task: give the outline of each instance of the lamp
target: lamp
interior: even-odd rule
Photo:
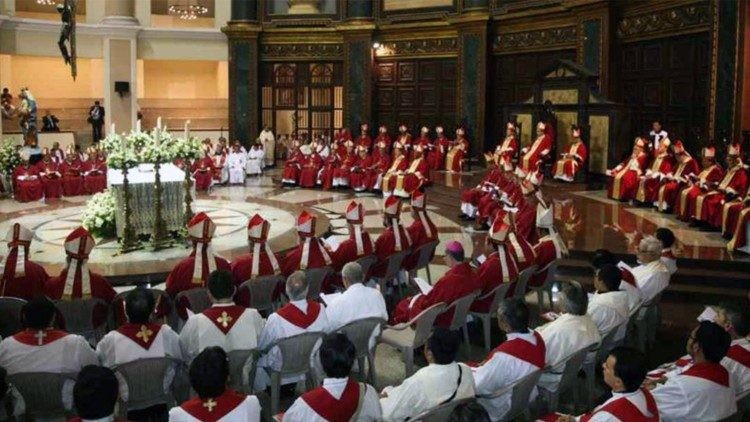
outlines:
[[[201,15],[205,15],[208,11],[207,7],[199,5],[197,0],[175,0],[168,8],[168,13],[177,16],[181,19],[186,20],[195,20]]]

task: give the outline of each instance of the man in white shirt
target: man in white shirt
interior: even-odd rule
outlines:
[[[166,324],[151,323],[150,319],[155,310],[155,299],[153,293],[146,289],[137,288],[126,295],[125,308],[128,322],[117,329],[106,334],[97,345],[97,355],[102,365],[111,368],[140,359],[168,357],[181,362],[182,356],[180,348],[178,335]],[[166,416],[168,408],[165,403],[142,409],[129,409],[128,418],[134,420],[139,420],[149,417]],[[169,393],[179,362],[175,362],[167,371],[163,381],[165,393]],[[124,402],[128,402],[129,390],[125,380],[117,373],[119,382],[120,396]]]
[[[458,333],[440,327],[434,327],[433,332],[424,349],[424,355],[429,365],[419,370],[400,385],[395,387],[386,387],[381,394],[381,404],[383,412],[383,419],[387,421],[403,421],[442,404],[475,396],[474,380],[470,368],[462,363],[457,363],[455,359],[459,345]]]
[[[227,388],[227,383],[229,375],[229,366],[227,354],[219,347],[209,347],[201,352],[193,361],[190,366],[189,375],[191,385],[198,397],[193,398],[170,410],[169,415],[169,422],[195,422],[204,421],[227,422],[259,422],[261,409],[258,399],[254,395],[246,396]]]
[[[259,337],[265,322],[256,309],[245,308],[234,304],[232,300],[235,290],[231,273],[225,270],[216,270],[209,275],[208,282],[208,289],[213,305],[199,314],[195,314],[188,319],[180,334],[180,345],[186,362],[191,362],[205,347],[218,346],[228,353],[234,350],[248,350],[257,348]]]
[[[258,139],[262,145],[262,149],[265,154],[265,167],[275,166],[275,137],[269,126],[264,126],[260,134]]]
[[[703,320],[691,333],[686,348],[694,363],[690,368],[675,376],[668,378],[665,384],[653,388],[654,384],[649,383],[661,415],[661,420],[667,422],[675,421],[684,422],[719,421],[735,414],[737,410],[735,393],[731,384],[731,375],[720,363],[729,349],[731,341],[729,334],[721,327],[715,323]]]
[[[388,319],[387,309],[382,293],[377,289],[368,287],[363,284],[364,276],[361,266],[356,262],[348,262],[342,269],[342,279],[345,291],[332,299],[326,308],[326,313],[331,331],[337,330],[353,321],[374,317],[381,318],[385,324]],[[374,347],[376,338],[380,331],[380,327],[376,327],[372,334],[370,341],[370,348]]]
[[[640,388],[645,378],[647,372],[645,355],[636,349],[624,347],[619,347],[611,351],[603,366],[603,380],[612,389],[612,397],[602,404],[591,411],[577,418],[569,415],[558,416],[557,422],[574,422],[578,420],[589,422],[622,422],[659,420],[659,410],[650,391]]]
[[[227,161],[227,165],[229,173],[229,184],[244,184],[245,174],[245,169],[247,162],[247,157],[245,153],[241,151],[239,142],[238,141],[232,146],[232,151],[228,154]]]
[[[642,297],[644,303],[649,303],[654,299],[668,286],[670,278],[670,272],[660,259],[661,257],[662,245],[660,241],[653,236],[645,236],[638,245],[636,255],[641,265],[634,268],[632,272]]]
[[[662,139],[668,138],[668,131],[664,131],[659,120],[653,122],[652,129],[649,133],[651,151],[657,151],[659,146]]]
[[[621,277],[621,281],[619,285],[619,290],[625,292],[628,298],[628,309],[629,315],[634,314],[639,308],[642,302],[642,298],[634,277],[628,269],[620,268],[619,266]],[[597,249],[594,253],[591,263],[595,271],[601,268],[606,264],[617,265],[618,262],[615,256],[609,250],[603,249]]]
[[[750,333],[750,312],[748,312],[747,307],[733,302],[726,302],[714,307],[717,314],[714,322],[723,327],[729,334],[732,340],[731,344],[726,356],[722,359],[721,364],[728,370],[732,377],[733,384],[737,398],[741,399],[750,393],[750,339],[747,338]]]
[[[307,299],[308,287],[304,271],[296,271],[287,278],[286,285],[286,292],[290,302],[270,315],[260,337],[258,349],[262,351],[268,350],[268,352],[258,360],[258,369],[255,384],[255,389],[264,389],[270,380],[265,368],[279,371],[282,365],[282,358],[280,350],[276,347],[269,349],[273,344],[282,339],[306,332],[329,332],[329,323],[325,308],[316,301]],[[305,378],[303,375],[298,377],[287,377],[282,379],[282,384],[295,383]],[[315,368],[317,352],[320,343],[319,341],[310,357],[311,367]]]
[[[24,330],[0,342],[0,366],[7,370],[8,375],[33,372],[45,372],[61,374],[76,374],[85,366],[99,364],[96,354],[87,341],[83,337],[52,328],[56,310],[53,303],[45,297],[40,296],[26,303],[22,309]],[[73,379],[65,382],[62,393],[62,401],[68,409],[72,408]]]
[[[628,305],[628,293],[619,290],[621,279],[621,273],[619,268],[610,264],[606,264],[595,272],[594,285],[596,292],[590,298],[587,312],[595,323],[602,337],[606,336],[612,330],[618,330],[617,334],[615,334],[614,341],[618,341],[624,338],[627,327],[627,323],[629,314]]]
[[[670,276],[677,272],[677,259],[674,253],[673,248],[675,241],[675,235],[670,229],[661,227],[655,231],[655,236],[662,244],[661,258],[660,259],[669,271]]]
[[[528,307],[522,299],[507,299],[500,303],[497,313],[498,319],[498,328],[507,334],[507,339],[490,353],[481,365],[472,369],[478,396],[489,396],[513,384],[533,372],[544,369],[546,351],[544,342],[540,334],[528,328],[529,314]],[[500,397],[492,398],[480,398],[479,403],[486,409],[492,420],[502,420],[511,405],[511,399],[512,393],[510,391]],[[535,387],[529,399],[532,403],[537,395]]]
[[[561,282],[560,291],[560,299],[557,303],[558,310],[563,313],[553,321],[536,329],[542,337],[546,348],[546,365],[551,368],[543,374],[537,386],[549,391],[556,391],[567,359],[575,353],[583,349],[587,349],[601,341],[601,336],[598,329],[591,316],[587,314],[588,299],[587,294],[577,282]]]
[[[85,422],[93,422],[114,421],[114,413],[118,398],[118,381],[111,369],[95,365],[89,365],[82,368],[78,375],[73,392],[75,408],[78,415],[78,419],[71,419]],[[166,413],[159,419],[153,420],[162,420]],[[135,420],[150,420],[148,419],[132,419]]]
[[[381,408],[377,392],[372,386],[357,381],[349,377],[350,372],[355,359],[355,346],[343,333],[333,333],[328,335],[323,339],[320,349],[320,360],[326,375],[322,385],[301,395],[284,414],[284,420],[293,421],[315,422],[336,421],[375,421],[381,418]]]

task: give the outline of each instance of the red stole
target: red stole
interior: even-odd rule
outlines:
[[[717,363],[704,362],[702,363],[698,363],[682,373],[682,375],[701,378],[715,383],[725,387],[729,387],[729,373],[721,364]]]
[[[215,422],[222,418],[239,406],[245,400],[245,396],[237,393],[227,388],[221,396],[204,400],[200,398],[195,398],[183,403],[180,407],[189,414],[200,421],[207,422]]]
[[[326,420],[332,422],[348,422],[354,416],[360,400],[358,382],[348,378],[347,384],[341,396],[338,400],[331,395],[325,388],[321,386],[302,395],[301,399],[320,416]]]
[[[659,417],[658,410],[654,399],[650,391],[642,388],[641,391],[645,396],[647,409],[652,416],[648,417],[642,414],[641,412],[631,401],[624,397],[609,403],[597,410],[588,414],[583,415],[580,420],[582,422],[587,422],[597,413],[602,412],[606,412],[611,414],[623,421],[636,422],[658,421]]]
[[[622,281],[626,282],[632,286],[637,287],[637,285],[634,277],[630,271],[625,269],[621,269],[621,275]]]
[[[70,334],[62,330],[51,329],[43,330],[26,329],[14,335],[13,338],[17,341],[23,344],[33,346],[39,346],[46,345],[65,337]]]
[[[730,347],[726,357],[735,361],[746,367],[750,368],[750,351],[738,344],[735,344]]]
[[[543,368],[545,365],[546,347],[542,338],[538,332],[534,331],[533,334],[538,344],[534,345],[522,339],[517,338],[504,342],[493,350],[488,357],[487,360],[491,359],[496,353],[505,353],[518,359],[529,363],[539,368]]]
[[[227,335],[232,328],[244,312],[245,312],[246,308],[238,305],[234,305],[230,306],[214,306],[203,311],[202,314],[208,318],[224,335]]]
[[[320,303],[308,300],[307,301],[308,306],[306,315],[296,306],[291,303],[287,304],[277,311],[277,314],[289,322],[301,328],[305,329],[315,322],[320,312]]]
[[[126,323],[116,330],[118,332],[127,337],[145,350],[149,350],[158,334],[161,329],[161,324],[138,324]]]

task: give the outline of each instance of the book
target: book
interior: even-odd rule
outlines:
[[[617,265],[618,268],[626,270],[630,272],[632,272],[632,267],[631,267],[623,261],[620,261]]]
[[[323,239],[326,244],[328,244],[332,251],[333,251],[337,250],[340,245],[339,241],[336,237],[336,235],[332,235],[327,238]]]
[[[480,265],[482,264],[486,261],[487,257],[483,254],[477,257],[476,256],[476,260]]]
[[[714,322],[717,316],[717,312],[710,306],[706,306],[703,312],[697,317],[697,321],[701,322],[702,321],[707,321]]]
[[[413,280],[414,282],[420,290],[422,294],[426,295],[427,294],[432,290],[433,286],[431,285],[425,280],[418,277],[415,277]]]

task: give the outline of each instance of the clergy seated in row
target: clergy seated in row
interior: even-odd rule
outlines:
[[[342,286],[342,268],[347,264],[365,256],[372,256],[375,252],[375,245],[369,233],[363,229],[364,208],[361,203],[352,200],[345,211],[345,218],[347,222],[349,233],[349,237],[341,242],[334,250],[328,243],[324,244],[331,257],[333,272],[324,282],[324,290],[329,291]]]
[[[661,227],[655,231],[654,236],[662,243],[662,248],[660,260],[668,270],[671,277],[677,270],[677,258],[674,251],[674,246],[676,239],[674,234],[669,228]]]
[[[247,162],[247,154],[241,150],[241,146],[237,140],[232,147],[232,151],[228,154],[226,163],[229,175],[229,185],[243,185],[245,180],[245,173]]]
[[[439,327],[435,327],[424,348],[424,356],[429,365],[420,369],[412,376],[404,380],[402,384],[394,387],[387,387],[382,391],[380,400],[385,420],[406,420],[439,405],[453,401],[474,397],[475,393],[474,377],[470,368],[464,364],[456,362],[456,357],[460,342],[458,333]]]
[[[195,187],[197,191],[208,191],[213,182],[212,174],[214,170],[213,163],[210,154],[210,150],[203,150],[203,157],[194,162],[192,168],[192,174],[195,181]]]
[[[388,262],[390,256],[397,252],[405,251],[411,249],[412,241],[409,233],[403,226],[400,221],[402,203],[401,199],[395,196],[389,196],[383,202],[384,207],[383,214],[383,224],[385,229],[375,241],[375,252],[378,258],[371,270],[371,276],[378,278],[384,277],[387,270]]]
[[[411,196],[411,204],[413,223],[406,229],[412,242],[411,246],[412,250],[412,254],[404,261],[403,266],[406,271],[413,273],[420,257],[419,248],[431,242],[439,240],[437,228],[429,216],[426,207],[426,194],[420,191],[415,191]],[[434,256],[429,257],[431,261]]]
[[[514,169],[514,159],[519,145],[516,133],[516,125],[512,122],[508,122],[506,126],[506,135],[502,142],[498,143],[494,151],[485,153],[484,156],[488,166],[492,171],[507,172],[512,172]]]
[[[640,291],[643,303],[649,303],[653,300],[668,286],[671,276],[669,270],[661,260],[662,247],[662,243],[653,236],[645,236],[637,246],[636,257],[641,264],[633,269],[632,273],[635,278],[636,283]]]
[[[175,422],[198,422],[203,421],[226,422],[259,422],[261,418],[261,407],[257,397],[252,395],[246,396],[236,392],[227,387],[229,376],[229,360],[226,352],[219,347],[209,347],[201,352],[190,364],[189,373],[190,384],[197,396],[173,408],[169,412],[169,420]]]
[[[62,374],[76,374],[87,365],[98,365],[98,360],[95,352],[82,336],[70,334],[62,330],[54,329],[56,309],[53,303],[43,296],[38,296],[24,305],[22,309],[23,318],[22,322],[23,330],[10,337],[3,339],[0,343],[0,367],[5,368],[9,375],[24,373],[43,372]],[[73,381],[68,379],[63,386],[61,398],[67,409],[72,409],[72,402]]]
[[[541,419],[545,421],[568,422],[592,422],[641,421],[648,422],[660,420],[660,412],[656,402],[651,392],[641,386],[646,377],[647,370],[645,357],[643,353],[635,349],[627,347],[617,347],[611,351],[602,366],[603,382],[612,390],[612,397],[589,412],[577,417],[557,414]],[[666,415],[662,414],[662,419]]]
[[[21,163],[13,170],[12,179],[14,185],[15,199],[19,202],[29,202],[42,200],[44,197],[44,187],[39,172],[39,168],[35,165],[31,165],[29,161],[30,157],[29,152],[22,151],[20,155],[21,159]]]
[[[708,188],[707,192],[703,192],[696,197],[694,208],[695,212],[692,224],[701,226],[710,229],[720,229],[722,220],[722,207],[724,203],[729,202],[738,197],[743,197],[747,193],[750,180],[747,169],[743,163],[740,154],[741,152],[739,144],[733,144],[728,147],[727,156],[727,171],[719,184]]]
[[[96,148],[92,147],[87,150],[89,157],[83,164],[84,188],[86,194],[93,194],[104,191],[107,187],[107,169],[106,160],[103,153]]]
[[[332,260],[321,239],[315,235],[315,230],[317,218],[305,211],[298,216],[296,223],[296,227],[298,234],[299,242],[296,247],[287,252],[281,264],[281,271],[283,275],[287,277],[296,271],[318,268],[332,265]]]
[[[437,135],[436,139],[430,149],[428,156],[428,165],[431,170],[440,170],[444,169],[445,163],[445,157],[451,144],[451,140],[446,137],[442,126],[436,126],[435,130]]]
[[[643,301],[637,284],[634,276],[627,268],[620,268],[620,279],[619,290],[627,293],[628,315],[631,315],[638,310]],[[613,265],[617,266],[618,261],[613,253],[605,249],[599,249],[594,252],[591,263],[595,273],[605,266],[609,265]]]
[[[367,150],[362,147],[357,147],[357,159],[355,163],[351,168],[349,174],[349,182],[348,186],[352,188],[354,192],[364,192],[371,189],[369,181],[372,179],[371,170],[374,164],[372,155],[368,154]]]
[[[656,198],[654,205],[659,211],[666,212],[671,212],[675,209],[675,205],[679,192],[683,187],[687,186],[690,181],[697,177],[700,172],[698,163],[684,147],[682,141],[676,140],[672,147],[675,158],[676,168],[662,177],[656,194]]]
[[[367,153],[367,149],[363,146],[358,146],[355,151],[354,144],[351,142],[345,143],[346,149],[346,153],[332,170],[330,178],[331,178],[331,187],[338,188],[343,188],[350,187],[350,182],[352,169],[356,166],[359,161],[359,154]]]
[[[750,190],[745,198],[740,204],[733,207],[728,211],[728,215],[734,219],[726,223],[725,238],[729,237],[729,241],[726,248],[731,252],[737,250],[750,254],[750,244],[748,241],[748,230],[750,227]]]
[[[293,186],[297,185],[303,157],[300,147],[299,141],[293,141],[287,154],[287,158],[284,164],[284,167],[282,171],[282,186]]]
[[[494,196],[499,196],[501,192],[505,192],[508,196],[516,186],[507,172],[497,171],[490,171],[483,179],[482,181],[473,188],[466,189],[462,192],[459,218],[469,221],[475,219],[482,204],[492,200]]]
[[[393,144],[393,158],[387,171],[380,178],[380,183],[376,183],[377,189],[382,191],[386,197],[387,196],[392,195],[396,185],[397,179],[399,175],[404,175],[410,166],[409,160],[405,154],[403,146],[399,143]]]
[[[590,298],[587,312],[597,327],[602,337],[614,330],[618,330],[614,337],[614,341],[620,341],[625,337],[627,326],[627,322],[630,314],[628,304],[628,296],[627,292],[619,290],[621,279],[621,274],[620,269],[616,266],[611,264],[607,264],[596,270],[594,278],[594,286],[596,291]]]
[[[735,228],[738,224],[740,215],[742,211],[750,206],[750,188],[744,196],[737,196],[730,200],[726,201],[722,204],[721,221],[721,229],[722,237],[728,240],[732,238],[735,231]]]
[[[260,277],[276,275],[280,275],[281,271],[280,263],[281,259],[277,254],[272,251],[268,242],[268,237],[270,230],[270,222],[262,218],[258,213],[248,220],[247,231],[247,236],[249,245],[250,253],[239,256],[231,263],[231,271],[233,276],[234,284],[239,287],[245,282],[249,280],[254,280]],[[239,292],[235,298],[238,304],[242,306],[249,306],[250,302],[249,289],[244,289]]]
[[[154,295],[149,289],[137,288],[126,295],[125,306],[127,322],[115,330],[109,332],[97,344],[96,351],[98,358],[102,365],[108,368],[115,368],[120,365],[143,359],[156,358],[169,358],[174,359],[178,362],[183,360],[183,355],[180,348],[179,337],[168,325],[150,322],[156,305]],[[128,418],[132,420],[139,420],[150,417],[166,416],[168,410],[167,403],[163,403],[140,409],[129,409]],[[176,362],[167,369],[163,382],[165,394],[169,394],[178,366]],[[129,392],[127,384],[123,378],[119,378],[120,399],[127,403],[129,396]]]
[[[452,173],[460,173],[463,169],[465,158],[469,151],[469,142],[465,135],[465,128],[459,127],[456,131],[456,138],[446,156],[445,170]]]
[[[395,142],[401,143],[404,147],[407,156],[412,157],[411,153],[416,145],[414,145],[414,141],[412,135],[408,132],[408,128],[406,124],[402,123],[398,125],[398,133],[395,138]]]
[[[69,418],[67,422],[96,422],[103,421],[124,422],[127,420],[114,417],[115,410],[118,400],[118,380],[114,372],[110,368],[94,365],[86,365],[78,374],[73,391],[73,402],[78,416]]]
[[[712,308],[717,312],[714,322],[724,328],[731,337],[731,344],[726,356],[720,363],[729,371],[736,396],[740,400],[750,392],[750,338],[750,310],[746,307],[737,302],[724,302]]]
[[[282,358],[280,350],[272,345],[282,339],[306,332],[327,332],[330,326],[326,310],[319,302],[307,299],[308,285],[303,271],[296,271],[287,278],[286,285],[286,294],[289,299],[288,303],[269,316],[259,339],[258,350],[269,351],[259,359],[255,385],[255,389],[265,389],[270,383],[270,378],[266,371],[266,367],[277,372],[282,366]],[[281,381],[282,385],[299,382],[304,376],[296,377],[284,377]],[[310,357],[311,367],[316,368],[317,350]]]
[[[383,177],[382,190],[384,196],[394,195],[403,198],[409,198],[411,194],[419,190],[429,182],[428,176],[429,170],[426,161],[424,160],[422,147],[415,147],[413,151],[413,156],[411,160],[407,160],[404,155],[399,155],[395,158],[394,163],[399,162],[399,158],[404,157],[400,162],[407,164],[400,167],[395,171],[390,171]],[[394,148],[395,154],[404,154],[403,149],[400,143],[395,143]]]
[[[202,351],[209,347],[218,346],[228,353],[235,350],[245,350],[256,349],[258,345],[258,340],[265,324],[264,320],[260,315],[257,310],[236,305],[232,299],[236,290],[232,280],[232,274],[225,270],[215,270],[209,277],[207,284],[212,306],[202,312],[189,317],[179,336],[179,342],[185,362],[190,362]]]
[[[43,157],[41,161],[37,165],[44,189],[44,195],[45,199],[56,199],[61,197],[63,192],[62,187],[62,175],[59,169],[60,164],[54,160],[48,148],[44,148],[42,153]]]
[[[641,175],[645,172],[649,159],[648,155],[645,151],[646,143],[643,138],[638,137],[635,141],[631,155],[621,163],[614,168],[606,171],[606,175],[610,177],[607,188],[607,194],[609,198],[625,202],[635,199],[638,187],[638,182]]]
[[[541,173],[541,167],[544,161],[548,158],[553,146],[553,140],[550,134],[550,129],[547,124],[543,122],[539,122],[536,129],[537,137],[531,145],[520,149],[521,156],[516,170],[516,174],[519,179],[529,179],[533,181],[535,177]]]
[[[677,421],[684,422],[715,421],[722,420],[735,414],[737,410],[736,398],[730,373],[721,363],[729,351],[731,343],[731,337],[724,328],[714,322],[702,321],[690,334],[686,346],[691,362],[685,369],[665,380],[647,381],[646,386],[651,389],[661,416],[661,420],[666,422]]]
[[[227,260],[213,253],[210,243],[216,229],[216,225],[206,213],[200,212],[194,216],[188,224],[188,235],[192,242],[193,249],[190,255],[179,262],[168,275],[165,283],[167,292],[173,299],[181,292],[196,288],[202,288],[206,286],[206,282],[210,273],[217,269],[231,271],[231,266]],[[185,309],[188,305],[186,300],[182,303],[176,304],[179,316],[184,320],[188,317]],[[162,315],[163,310],[159,309],[158,314]]]
[[[546,356],[545,361],[547,366],[552,367],[549,371],[542,374],[538,386],[548,391],[556,391],[560,383],[566,359],[580,350],[587,349],[601,341],[601,335],[595,323],[587,312],[588,306],[588,297],[584,289],[576,282],[565,281],[560,283],[560,297],[556,305],[560,315],[551,322],[536,329],[542,337],[546,348]]]
[[[506,334],[506,340],[490,352],[484,361],[472,368],[476,389],[476,394],[480,397],[479,401],[487,410],[492,420],[502,420],[511,406],[512,391],[495,398],[480,398],[491,396],[533,372],[541,370],[545,367],[546,350],[544,341],[539,333],[529,329],[529,308],[522,299],[504,299],[497,309],[498,325],[499,329]],[[529,398],[530,403],[534,401],[538,393],[534,387]]]
[[[373,140],[369,134],[369,123],[361,123],[360,126],[360,132],[359,136],[355,140],[356,146],[361,146],[371,150],[373,144]],[[390,140],[390,137],[387,138]],[[387,146],[390,147],[390,145]]]
[[[510,226],[503,217],[499,216],[495,220],[485,240],[486,259],[480,264],[477,270],[478,281],[481,288],[480,297],[488,294],[498,286],[505,283],[512,283],[516,281],[519,271],[514,256],[509,252],[511,247],[507,236],[510,231]],[[488,312],[494,298],[490,296],[484,299],[478,299],[471,306],[471,311],[478,312]]]
[[[391,155],[387,151],[386,144],[381,142],[376,145],[375,151],[371,154],[371,163],[368,167],[364,167],[367,161],[363,161],[361,176],[354,172],[353,177],[352,186],[355,192],[372,191],[381,190],[382,180],[385,173],[390,169],[392,161]]]
[[[716,162],[716,151],[715,147],[707,147],[702,149],[702,169],[697,176],[688,177],[686,182],[677,195],[673,207],[673,212],[679,220],[690,222],[695,214],[695,199],[702,193],[708,192],[709,189],[713,189],[724,178],[724,170],[722,166]]]
[[[465,258],[463,246],[458,241],[450,241],[446,243],[444,260],[449,269],[432,287],[428,292],[405,298],[398,304],[392,317],[392,323],[403,323],[408,322],[424,310],[438,303],[443,303],[448,307],[455,301],[475,291],[481,290],[482,286],[475,273],[468,263],[464,262]],[[445,327],[449,326],[455,310],[451,309],[438,316],[435,322],[437,326]]]
[[[567,182],[573,182],[576,176],[581,170],[585,170],[585,166],[588,153],[586,146],[581,139],[581,128],[575,125],[571,126],[572,139],[566,152],[562,153],[560,158],[553,167],[552,174],[555,179]]]
[[[31,242],[35,234],[30,229],[18,223],[14,223],[7,232],[5,239],[7,243],[7,253],[2,264],[2,275],[0,279],[0,297],[14,297],[29,300],[43,293],[45,285],[49,277],[44,268],[30,259]]]
[[[59,165],[59,170],[62,175],[62,182],[63,196],[75,196],[84,195],[86,192],[82,175],[84,170],[83,164],[74,150],[73,151],[70,147],[66,153],[65,160]]]
[[[666,176],[671,174],[674,170],[674,160],[670,153],[671,142],[669,138],[665,138],[660,141],[658,150],[655,152],[655,156],[648,169],[639,178],[635,199],[640,205],[651,206],[655,206],[660,183]]]
[[[246,175],[251,176],[258,176],[262,174],[262,171],[265,166],[264,161],[265,153],[260,142],[256,142],[252,144],[251,149],[247,152],[246,159],[245,171]]]
[[[349,376],[355,359],[355,346],[343,333],[330,333],[323,338],[320,348],[320,360],[325,376],[322,385],[301,395],[283,415],[283,420],[291,422],[358,421],[373,421],[380,420],[382,415],[378,394],[374,387],[367,384],[358,382]]]

